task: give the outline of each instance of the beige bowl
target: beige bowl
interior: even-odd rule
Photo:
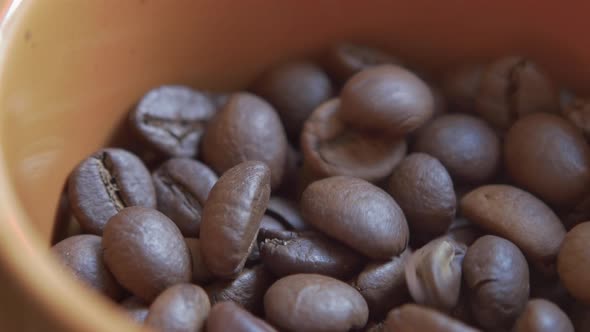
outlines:
[[[243,87],[264,68],[280,59],[312,53],[333,41],[348,39],[367,41],[382,46],[433,69],[472,58],[518,53],[529,55],[547,67],[554,76],[570,86],[589,89],[590,67],[590,47],[584,37],[590,26],[586,17],[590,3],[507,1],[455,1],[453,5],[421,0],[411,2],[326,0],[322,1],[136,0],[89,0],[85,1],[49,0],[28,0],[4,5],[0,36],[0,325],[3,331],[134,331],[136,327],[130,323],[107,301],[84,289],[59,270],[47,254],[57,200],[66,175],[81,158],[108,142],[125,113],[144,91],[159,84],[184,83],[199,87],[230,89]]]

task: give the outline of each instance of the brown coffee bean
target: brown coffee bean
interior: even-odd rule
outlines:
[[[483,235],[483,232],[475,225],[471,223],[467,220],[463,218],[456,218],[451,224],[447,232],[444,237],[448,238],[457,242],[463,244],[468,247],[476,240]]]
[[[368,317],[368,307],[362,296],[353,288],[345,283],[330,277],[313,274],[298,274],[285,277],[275,282],[269,289],[264,297],[264,306],[267,319],[276,326],[285,331],[347,331],[361,328],[366,324]]]
[[[344,243],[372,259],[388,259],[399,254],[406,248],[409,234],[407,223],[402,211],[394,200],[385,192],[379,188],[363,180],[350,177],[338,176],[317,181],[308,186],[302,196],[301,204],[302,214],[307,222],[326,234]]]
[[[217,175],[205,165],[197,161],[188,159],[175,158],[169,160],[163,164],[153,173],[153,180],[156,191],[158,205],[158,209],[176,223],[184,236],[191,237],[198,236],[201,219],[202,208],[211,189],[217,180]]]
[[[331,46],[325,55],[325,64],[330,73],[337,81],[342,82],[346,81],[355,74],[365,69],[379,65],[390,64],[399,65],[403,62],[398,58],[384,51],[364,45],[349,43],[341,43]]]
[[[389,312],[384,323],[384,331],[389,332],[423,332],[427,331],[448,332],[477,332],[478,330],[435,310],[424,307],[414,304],[406,304]]]
[[[435,158],[423,153],[413,153],[408,156],[397,166],[388,182],[388,190],[403,211],[410,227],[413,231],[434,234],[442,234],[447,230],[454,218],[457,204],[452,180],[444,166]]]
[[[127,299],[121,303],[121,307],[125,310],[128,316],[133,319],[136,323],[143,324],[145,321],[149,312],[149,305],[139,298],[132,296]]]
[[[264,162],[270,167],[272,187],[277,189],[280,184],[283,176],[287,153],[287,139],[279,117],[271,105],[257,96],[247,93],[237,93],[231,96],[227,103],[208,124],[202,143],[202,160],[220,174],[244,161],[253,160]]]
[[[438,117],[423,129],[415,144],[414,150],[418,152],[424,152],[436,158],[444,165],[455,182],[462,183],[482,183],[492,178],[497,171],[500,161],[500,142],[493,130],[483,121],[473,116],[462,114],[449,114]]]
[[[423,247],[415,251],[408,260],[405,266],[405,273],[407,285],[412,297],[417,304],[429,306],[444,312],[450,312],[458,303],[461,287],[461,267],[467,247],[449,239],[444,238],[431,241]]]
[[[382,65],[366,69],[354,75],[344,86],[341,93],[341,102],[339,114],[344,122],[355,128],[381,131],[391,136],[402,136],[418,128],[432,116],[434,111],[434,101],[429,86],[413,73],[401,67],[392,65]]]
[[[248,161],[237,165],[225,172],[211,190],[203,210],[200,235],[201,252],[205,263],[211,273],[218,277],[229,278],[236,276],[243,267],[255,241],[262,217],[267,206],[270,194],[270,170],[264,163],[253,161]]]
[[[136,108],[131,112],[129,117],[130,125],[140,140],[146,143],[149,148],[158,154],[165,157],[194,157],[198,155],[199,144],[204,131],[206,122],[215,114],[215,108],[206,94],[191,89],[183,86],[162,86],[148,92],[141,100]]]
[[[200,240],[195,238],[185,238],[185,242],[191,254],[192,260],[192,282],[199,285],[207,284],[214,279],[213,275],[208,269],[203,260],[203,257],[201,253],[201,249]]]
[[[70,175],[68,182],[68,194],[73,214],[86,232],[101,235],[108,220],[124,208],[131,206],[142,206],[152,208],[156,208],[156,199],[155,190],[148,170],[138,157],[127,151],[120,149],[109,148],[100,150],[80,163]]]
[[[263,310],[263,298],[265,293],[274,281],[274,277],[261,265],[257,265],[250,269],[245,269],[233,280],[219,280],[209,285],[205,288],[212,304],[225,301],[231,301],[238,304],[254,314],[261,314]]]
[[[258,318],[234,303],[229,301],[227,302],[219,302],[212,307],[207,320],[207,332],[224,332],[228,331],[237,332],[277,332],[274,328],[264,321]]]
[[[474,113],[476,106],[476,100],[483,72],[484,66],[480,64],[466,64],[451,69],[444,74],[441,85],[444,96],[447,98],[451,111],[470,113]]]
[[[559,276],[563,284],[573,297],[586,304],[590,304],[590,288],[587,286],[590,281],[590,248],[588,244],[590,240],[590,222],[585,222],[576,226],[567,233],[559,251],[557,262],[557,267]]]
[[[534,63],[526,58],[515,56],[509,56],[497,60],[488,65],[482,77],[477,98],[477,104],[476,111],[491,124],[502,129],[507,129],[519,118],[533,112],[557,112],[559,108],[558,101],[558,91],[546,74]]]
[[[278,277],[301,273],[314,273],[342,279],[349,277],[360,269],[363,262],[363,257],[355,251],[315,231],[292,232],[288,231],[275,231],[264,228],[259,235],[260,242],[259,246],[261,258],[265,267]]]
[[[551,204],[560,207],[571,207],[582,199],[583,195],[589,192],[590,178],[590,149],[581,133],[571,124],[556,115],[540,113],[525,117],[515,123],[509,130],[504,144],[506,169],[517,184]]]
[[[463,274],[469,294],[472,312],[476,321],[485,329],[507,328],[511,326],[524,308],[529,296],[529,272],[527,262],[518,248],[509,241],[492,235],[486,235],[477,240],[468,249],[463,262]]]
[[[104,261],[119,283],[138,297],[147,301],[153,300],[161,292],[174,284],[189,282],[191,278],[191,260],[190,253],[179,230],[173,222],[163,214],[155,210],[142,207],[129,207],[122,210],[110,220],[105,227],[102,241]]]
[[[54,255],[67,272],[90,288],[103,294],[117,301],[123,294],[123,290],[103,262],[102,253],[101,237],[94,235],[77,235],[65,239],[53,246],[51,250]]]
[[[460,203],[462,213],[468,219],[483,229],[512,241],[525,253],[535,267],[546,274],[555,274],[555,265],[558,251],[565,235],[565,230],[559,219],[547,205],[529,193],[515,187],[507,185],[487,185],[478,188],[463,197]]]
[[[253,91],[265,99],[273,105],[277,111],[280,117],[288,135],[294,142],[298,143],[300,133],[305,121],[316,107],[325,101],[332,97],[333,91],[331,82],[328,76],[320,67],[313,63],[305,61],[296,61],[287,63],[273,67],[265,73],[254,83]]]
[[[292,229],[298,231],[307,230],[310,226],[305,223],[300,213],[298,205],[293,201],[285,199],[280,197],[275,196],[270,198],[267,209],[265,214],[279,222],[288,229]]]
[[[368,304],[370,316],[376,319],[383,319],[389,310],[397,306],[410,301],[410,297],[408,291],[404,271],[404,267],[408,259],[411,255],[411,251],[408,247],[404,252],[388,261],[375,261],[368,264],[365,267],[353,280],[351,284],[354,288],[358,290]]]
[[[377,182],[387,177],[405,155],[407,148],[404,138],[392,138],[379,133],[361,132],[343,123],[341,119],[339,110],[342,104],[339,99],[332,99],[318,107],[306,122],[301,137],[301,146],[304,158],[304,163],[316,178],[339,175],[344,175],[358,177],[373,182]]]
[[[517,321],[513,329],[514,332],[574,332],[574,328],[568,316],[556,305],[546,300],[540,299],[534,299],[529,301]]]
[[[208,296],[203,289],[198,286],[190,284],[178,284],[167,289],[156,298],[150,307],[148,315],[146,319],[146,325],[162,332],[194,332],[205,331],[205,323],[211,307]]]

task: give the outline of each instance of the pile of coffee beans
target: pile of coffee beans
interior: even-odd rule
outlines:
[[[459,332],[468,331],[565,332],[590,330],[590,196],[590,102],[558,88],[541,68],[527,58],[514,56],[452,68],[441,74],[426,76],[388,53],[362,45],[342,44],[331,47],[321,59],[284,62],[262,74],[246,91],[218,93],[181,86],[162,86],[149,91],[130,112],[125,128],[135,139],[97,151],[77,165],[67,180],[53,251],[67,271],[94,290],[120,304],[129,317],[158,331],[428,331]]]

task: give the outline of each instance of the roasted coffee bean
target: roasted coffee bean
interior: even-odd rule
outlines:
[[[274,328],[264,321],[251,314],[235,303],[227,301],[228,302],[219,302],[212,307],[207,320],[207,332],[225,332],[229,331],[236,332],[277,332]]]
[[[429,306],[444,312],[450,312],[458,303],[461,287],[461,280],[462,275],[461,270],[463,260],[467,247],[447,238],[440,238],[432,241],[423,247],[415,251],[408,260],[405,266],[405,275],[408,288],[412,297],[417,304]]]
[[[121,306],[132,319],[139,324],[143,324],[145,321],[149,312],[149,305],[142,300],[134,296],[132,296],[125,300],[126,301],[121,302]]]
[[[206,132],[203,138],[201,158],[204,162],[220,174],[244,161],[253,160],[266,163],[270,169],[272,188],[278,188],[282,179],[286,162],[288,144],[282,124],[277,114],[271,105],[257,96],[247,93],[237,93],[231,96],[227,103],[208,124]]]
[[[558,274],[563,284],[573,297],[586,304],[590,304],[590,288],[587,286],[590,281],[590,249],[589,245],[590,237],[590,222],[585,222],[576,226],[567,233],[559,251],[557,262]]]
[[[198,155],[200,141],[204,131],[206,123],[215,113],[215,107],[207,95],[183,86],[162,86],[148,92],[141,100],[136,108],[130,114],[129,120],[132,128],[138,137],[150,147],[156,153],[165,157],[194,157]]]
[[[388,259],[401,253],[406,247],[409,235],[408,226],[402,211],[394,200],[385,192],[379,188],[363,180],[350,177],[338,176],[317,181],[308,186],[302,196],[301,207],[304,220],[326,234],[344,243],[372,259]]]
[[[399,65],[403,62],[398,58],[384,51],[364,45],[349,43],[342,43],[331,46],[325,55],[325,66],[333,77],[339,82],[344,82],[357,73],[365,69],[379,65],[390,64]]]
[[[305,223],[299,211],[297,204],[293,201],[285,199],[280,197],[275,196],[270,198],[266,212],[265,212],[267,216],[271,217],[282,224],[285,228],[300,231],[304,230],[309,229],[309,225]]]
[[[306,122],[301,137],[301,146],[304,158],[304,164],[316,178],[339,175],[353,176],[373,182],[377,182],[387,177],[406,154],[407,147],[404,138],[386,136],[380,133],[363,132],[353,129],[342,121],[339,115],[339,110],[342,104],[339,99],[332,99],[318,107]]]
[[[122,210],[110,220],[105,227],[102,244],[104,252],[104,261],[119,283],[138,297],[147,301],[153,300],[161,292],[174,284],[189,282],[191,278],[191,258],[189,250],[179,230],[173,222],[163,214],[155,210],[142,207],[129,207]]]
[[[277,111],[280,117],[288,135],[294,142],[298,143],[299,135],[305,121],[316,107],[325,101],[332,97],[333,91],[331,82],[328,76],[320,67],[313,63],[305,61],[299,61],[282,64],[272,68],[264,74],[254,83],[253,91],[271,103]]]
[[[94,235],[77,235],[65,239],[53,246],[51,250],[54,255],[59,261],[66,271],[89,287],[113,299],[118,300],[123,294],[123,290],[103,262],[102,253],[101,237]]]
[[[231,301],[238,304],[254,314],[261,314],[263,310],[263,298],[266,291],[270,287],[274,280],[273,276],[260,264],[250,269],[244,269],[234,280],[219,280],[205,287],[212,304],[225,301]]]
[[[409,155],[397,166],[389,180],[388,187],[389,192],[402,209],[412,231],[433,234],[442,234],[447,230],[455,215],[457,202],[451,178],[443,165],[435,158],[423,153],[415,153]]]
[[[435,310],[424,307],[414,304],[407,304],[390,311],[384,323],[384,331],[389,332],[423,332],[427,331],[448,332],[477,332],[478,330]]]
[[[382,65],[366,69],[354,75],[344,86],[341,93],[341,102],[339,113],[343,121],[354,128],[381,131],[391,136],[402,136],[418,128],[432,116],[434,111],[434,101],[429,86],[413,73],[401,67],[392,65]]]
[[[285,331],[347,331],[361,328],[366,324],[368,317],[368,307],[362,296],[353,288],[345,283],[330,277],[314,274],[297,274],[282,278],[274,283],[264,296],[264,305],[266,317],[272,324]]]
[[[185,237],[197,237],[201,221],[201,214],[203,206],[211,189],[217,180],[216,174],[206,166],[198,161],[187,159],[176,158],[169,160],[160,166],[160,168],[154,172],[153,177],[154,186],[156,190],[158,209],[176,223]]]
[[[192,260],[192,282],[196,284],[201,285],[206,284],[214,279],[214,277],[205,264],[201,253],[201,249],[200,240],[195,238],[185,238],[185,242],[191,254]]]
[[[460,183],[475,184],[482,183],[490,179],[496,174],[500,161],[500,146],[499,139],[491,128],[479,118],[463,114],[449,114],[438,117],[423,129],[414,146],[414,151],[426,153],[436,158],[444,165],[454,181]]]
[[[445,73],[441,84],[443,93],[449,104],[449,108],[453,111],[468,113],[474,113],[476,106],[476,100],[483,72],[484,66],[480,64],[467,64],[453,68]]]
[[[509,56],[497,60],[488,65],[483,74],[478,92],[476,111],[491,124],[502,129],[507,129],[519,118],[533,112],[557,112],[559,108],[558,91],[546,74],[534,63],[528,59],[516,56]]]
[[[146,325],[162,332],[194,332],[205,331],[205,323],[211,307],[208,296],[203,289],[198,286],[190,284],[178,284],[167,289],[157,297],[151,305],[146,320]]]
[[[80,163],[71,174],[68,181],[68,196],[71,204],[72,212],[85,232],[101,235],[108,220],[126,207],[133,206],[156,207],[156,197],[154,187],[149,172],[140,159],[131,153],[121,149],[108,148],[100,150]]]
[[[512,241],[525,253],[533,265],[538,269],[548,275],[555,274],[555,265],[558,251],[565,235],[565,229],[557,217],[547,205],[532,195],[516,187],[505,185],[487,185],[478,188],[463,197],[460,203],[462,213],[468,219],[483,229]]]
[[[389,310],[397,306],[410,301],[410,297],[408,291],[404,271],[404,267],[408,259],[411,255],[411,250],[408,248],[399,255],[387,261],[375,261],[368,264],[365,267],[353,280],[351,284],[354,288],[358,290],[368,304],[370,316],[376,319],[383,319]]]
[[[264,163],[253,161],[248,161],[237,165],[223,174],[211,190],[203,210],[200,235],[201,252],[205,263],[211,273],[218,277],[227,278],[233,277],[239,273],[243,267],[255,241],[262,217],[267,206],[270,194],[270,170]]]
[[[540,299],[534,299],[529,301],[517,321],[513,329],[514,332],[574,332],[574,328],[568,316],[556,305],[546,300]]]
[[[288,231],[276,231],[263,229],[259,236],[260,241],[259,246],[261,258],[264,266],[277,276],[282,277],[288,275],[302,273],[314,273],[342,279],[349,277],[360,269],[363,262],[363,257],[355,251],[315,231],[292,232]]]
[[[585,194],[589,193],[590,177],[590,148],[581,133],[571,124],[556,115],[540,113],[525,117],[515,123],[510,129],[505,139],[504,150],[506,169],[516,184],[536,195],[550,204],[560,207],[572,207],[581,200]]]
[[[467,220],[463,218],[456,218],[449,227],[448,232],[443,236],[455,241],[463,244],[468,247],[480,237],[483,233],[478,227],[471,223]]]
[[[472,312],[475,319],[481,327],[490,330],[510,327],[523,310],[529,297],[529,272],[527,263],[521,251],[511,242],[496,236],[486,235],[477,240],[467,251],[463,263],[463,274],[469,294]]]

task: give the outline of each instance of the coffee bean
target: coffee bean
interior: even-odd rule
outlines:
[[[402,61],[398,58],[384,51],[364,45],[349,43],[341,43],[330,47],[325,55],[325,64],[331,75],[340,82],[344,82],[357,73],[368,68],[380,65],[388,64],[401,65]]]
[[[150,307],[148,315],[146,319],[146,325],[162,332],[192,332],[205,331],[205,323],[211,307],[208,297],[204,290],[198,286],[190,284],[178,284],[167,289],[156,298]]]
[[[207,332],[224,332],[228,331],[237,332],[277,332],[274,328],[267,323],[248,312],[238,305],[232,302],[219,302],[212,307],[207,320]]]
[[[350,177],[338,176],[317,181],[308,186],[302,196],[301,204],[302,214],[307,222],[326,234],[344,243],[372,259],[388,259],[399,254],[406,248],[409,234],[407,223],[401,210],[394,200],[385,192],[379,188],[363,180]]]
[[[143,324],[145,321],[149,312],[149,305],[139,298],[132,296],[127,299],[121,303],[121,307],[125,310],[128,316],[133,319],[136,323]]]
[[[488,65],[483,74],[478,92],[476,111],[491,124],[502,129],[507,129],[519,118],[532,112],[557,112],[559,108],[558,101],[558,91],[544,72],[533,62],[525,58],[516,56],[508,56],[497,60]]]
[[[582,302],[590,305],[590,290],[587,286],[590,281],[590,249],[588,245],[590,238],[590,222],[585,222],[576,226],[567,233],[559,251],[557,265],[559,276],[563,284],[573,297]]]
[[[108,148],[100,150],[80,163],[71,174],[68,180],[68,196],[71,204],[72,212],[84,230],[90,233],[101,235],[108,220],[124,208],[131,206],[142,206],[152,208],[156,208],[156,196],[150,174],[140,159],[131,153],[121,149]]]
[[[205,263],[211,273],[218,277],[229,278],[236,276],[242,269],[255,241],[262,217],[267,206],[270,194],[270,170],[264,163],[253,161],[241,163],[225,172],[211,190],[203,210],[200,236],[201,252]]]
[[[541,113],[528,116],[516,122],[509,130],[504,144],[506,168],[516,184],[536,195],[550,204],[560,207],[570,207],[577,203],[588,190],[590,183],[590,149],[581,133],[572,125],[565,120],[555,115]]]
[[[102,244],[104,249],[104,259],[107,266],[121,285],[143,300],[151,301],[161,292],[172,285],[191,281],[191,260],[190,253],[179,230],[171,220],[161,213],[152,209],[141,207],[129,207],[122,210],[110,220],[105,227]]]
[[[158,209],[176,223],[184,236],[190,237],[194,237],[198,235],[201,219],[202,208],[211,189],[217,180],[216,174],[206,166],[200,162],[188,159],[177,158],[169,160],[163,164],[153,173],[153,180],[156,191],[158,205]]]
[[[204,162],[220,174],[244,161],[251,160],[261,161],[267,164],[271,172],[272,188],[278,188],[283,176],[287,153],[287,140],[283,127],[277,114],[272,106],[257,96],[247,93],[237,93],[231,96],[227,103],[208,124],[206,132],[203,138],[201,158]]]
[[[102,255],[101,237],[94,235],[77,235],[65,239],[53,246],[51,250],[54,255],[67,272],[90,288],[103,294],[117,301],[123,294],[123,290],[103,262]]]
[[[586,138],[590,138],[590,102],[587,98],[577,97],[572,95],[571,100],[565,104],[567,105],[562,106],[561,111],[562,115],[571,122],[574,126],[582,131]]]
[[[487,185],[478,188],[466,195],[460,202],[461,210],[465,217],[483,229],[503,237],[511,241],[521,248],[536,268],[548,275],[555,274],[555,264],[559,248],[565,235],[565,229],[557,217],[547,205],[529,193],[515,187],[506,185]]]
[[[528,302],[524,310],[518,319],[513,329],[514,332],[574,332],[574,328],[568,316],[556,305],[548,301],[541,299],[533,299]]]
[[[477,332],[478,330],[435,310],[424,307],[414,304],[406,304],[389,312],[384,323],[384,331],[391,332],[422,332],[426,331],[449,332]]]
[[[274,277],[261,265],[257,265],[250,269],[244,269],[234,280],[219,280],[209,285],[205,288],[209,296],[211,303],[214,304],[225,301],[233,301],[254,314],[261,314],[263,310],[263,298],[265,293],[274,281]]]
[[[195,238],[185,238],[185,242],[191,254],[192,260],[192,282],[199,285],[207,284],[215,278],[205,265],[201,252],[200,240]]]
[[[458,303],[461,287],[461,267],[466,250],[466,246],[445,238],[441,238],[432,241],[412,254],[405,266],[405,273],[407,285],[412,297],[417,304],[429,306],[444,312],[450,312]]]
[[[275,196],[270,198],[266,212],[265,211],[266,215],[271,217],[282,224],[284,226],[289,229],[300,231],[309,229],[309,225],[305,223],[299,211],[297,204],[293,201],[285,199],[280,197]]]
[[[305,61],[296,61],[282,64],[272,68],[261,76],[254,84],[253,91],[271,103],[277,111],[280,117],[288,135],[294,143],[298,143],[299,135],[305,121],[316,107],[325,101],[332,97],[333,91],[331,82],[328,76],[320,67],[313,63]]]
[[[368,307],[362,296],[353,288],[345,283],[330,277],[313,274],[298,274],[285,277],[275,282],[264,295],[264,306],[267,319],[274,325],[285,331],[347,331],[361,328],[366,324],[368,317]]]
[[[408,248],[400,254],[387,261],[375,261],[368,264],[365,267],[353,280],[351,284],[354,288],[358,290],[368,304],[370,316],[376,319],[383,319],[389,310],[397,306],[410,301],[404,271],[404,267],[412,251]]]
[[[449,239],[453,240],[459,243],[463,244],[468,247],[476,240],[483,235],[483,232],[477,227],[464,218],[455,218],[449,227],[448,232],[443,236]]]
[[[199,144],[205,128],[206,122],[215,114],[215,107],[206,94],[191,89],[183,86],[163,86],[152,90],[143,97],[136,108],[130,114],[129,120],[132,128],[140,139],[157,153],[165,157],[194,157],[198,155]]]
[[[409,155],[397,166],[389,180],[388,187],[389,192],[402,209],[412,231],[433,234],[442,234],[447,230],[454,218],[457,204],[452,180],[444,166],[435,158],[423,153],[415,153]]]
[[[344,122],[355,128],[382,131],[392,136],[402,136],[418,128],[432,116],[434,111],[434,101],[429,86],[413,73],[401,67],[390,65],[381,65],[364,70],[354,75],[344,86],[341,93],[341,103],[339,114]]]
[[[263,241],[259,244],[261,258],[264,266],[277,276],[282,277],[288,275],[300,273],[315,273],[342,279],[349,277],[360,269],[363,262],[363,257],[353,250],[314,231],[293,232],[289,231],[276,231],[263,229],[258,238]]]
[[[518,248],[509,241],[492,235],[486,235],[477,240],[467,251],[463,264],[463,274],[468,290],[473,315],[476,320],[483,328],[491,330],[510,327],[525,307],[529,294],[529,272],[527,262]]]
[[[459,183],[482,183],[492,178],[495,174],[500,162],[500,145],[498,137],[486,123],[475,117],[463,114],[451,114],[441,116],[435,119],[426,127],[422,131],[415,144],[414,151],[426,153],[436,158],[444,165],[455,182]]]
[[[387,177],[405,155],[407,148],[404,138],[393,138],[377,133],[361,132],[353,129],[342,122],[339,111],[342,105],[339,99],[332,99],[318,107],[306,122],[301,137],[301,146],[304,158],[304,163],[316,178],[339,175],[344,175],[358,177],[368,181],[377,182]]]
[[[476,106],[476,100],[484,68],[484,66],[480,64],[466,64],[451,69],[444,73],[442,81],[442,90],[449,103],[449,107],[452,111],[468,113],[474,113]]]

